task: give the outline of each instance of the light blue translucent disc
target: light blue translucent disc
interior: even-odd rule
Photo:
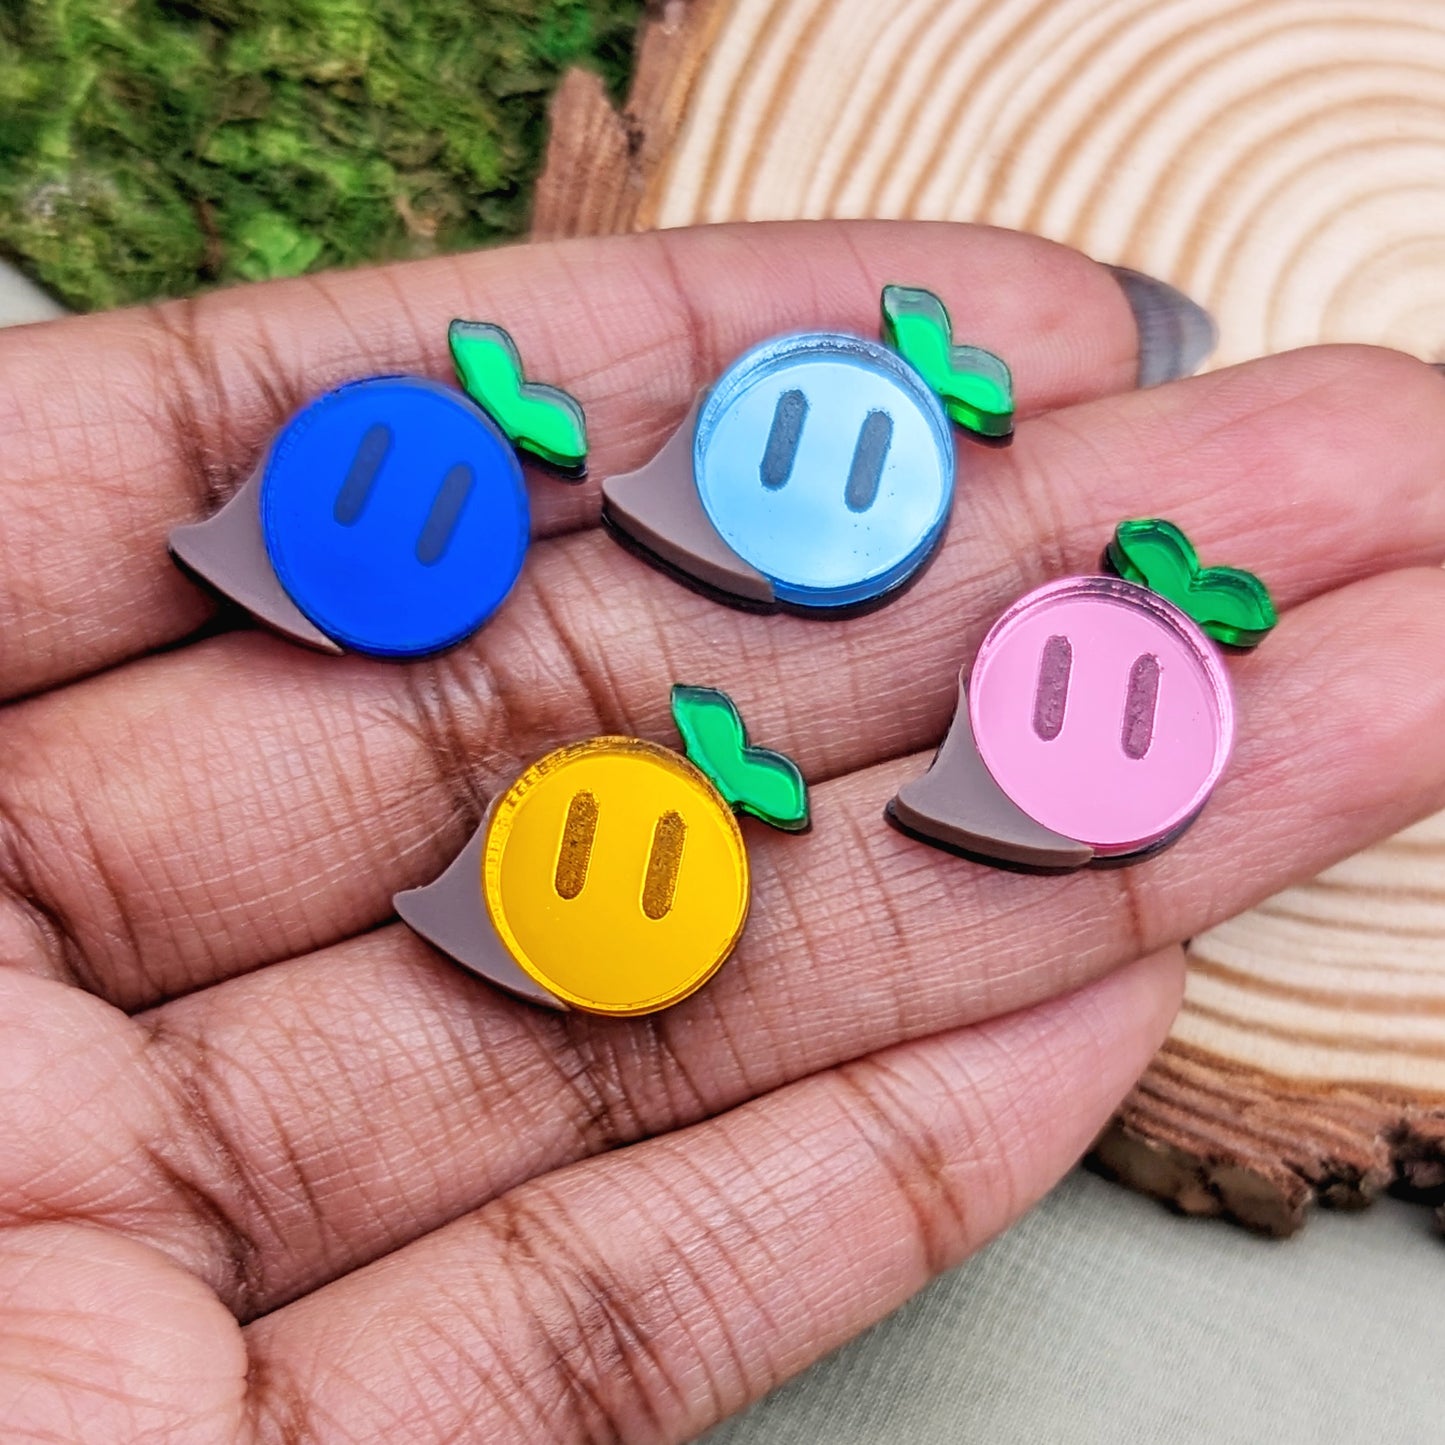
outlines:
[[[954,442],[942,404],[911,366],[882,344],[845,334],[805,333],[772,339],[742,356],[720,379],[699,412],[694,439],[694,472],[702,505],[713,526],[735,552],[770,581],[779,600],[799,607],[846,608],[874,600],[903,584],[927,559],[942,537],[952,503],[955,472]]]

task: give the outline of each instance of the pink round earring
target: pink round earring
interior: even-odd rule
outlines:
[[[923,841],[1004,866],[1053,871],[1137,860],[1173,843],[1200,813],[1227,765],[1234,741],[1235,715],[1229,677],[1215,642],[1242,649],[1256,646],[1277,622],[1269,592],[1255,575],[1232,568],[1202,568],[1184,532],[1165,520],[1121,522],[1107,555],[1112,574],[1075,577],[1041,586],[1012,605],[995,623],[978,650],[950,731],[927,775],[902,787],[887,808],[890,821]]]

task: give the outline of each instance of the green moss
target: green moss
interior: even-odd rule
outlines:
[[[616,91],[623,81],[643,0],[95,0],[0,0],[0,248],[68,303],[85,309],[190,292],[218,282],[289,275],[312,269],[460,249],[521,232],[544,139],[546,102],[563,68],[578,61],[601,70]]]

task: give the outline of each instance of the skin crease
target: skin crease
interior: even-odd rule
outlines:
[[[1445,648],[1445,385],[1431,369],[1386,351],[1320,348],[1134,394],[1134,325],[1115,281],[1086,259],[1033,239],[963,226],[865,224],[749,227],[532,247],[223,293],[191,303],[26,328],[0,336],[0,681],[0,999],[0,1432],[7,1441],[679,1441],[693,1437],[857,1333],[1016,1218],[1082,1153],[1166,1033],[1182,984],[1181,939],[1445,803],[1445,678],[1420,662]],[[536,545],[520,588],[489,629],[444,659],[408,666],[318,657],[225,619],[164,557],[166,531],[215,509],[295,404],[351,374],[446,370],[446,323],[458,313],[507,325],[534,376],[569,387],[589,408],[594,480],[575,490],[533,482]],[[1010,360],[1024,418],[1010,450],[963,449],[959,505],[940,557],[906,598],[853,624],[742,615],[686,593],[599,534],[596,479],[646,461],[712,374],[753,341],[796,326],[876,331],[878,290],[892,279],[938,290],[963,337]],[[1163,512],[1213,561],[1251,568],[1271,585],[1284,617],[1256,655],[1229,659],[1242,718],[1236,757],[1204,816],[1175,848],[1132,869],[1042,879],[992,871],[911,842],[882,823],[883,802],[924,767],[952,712],[958,670],[1004,605],[1047,578],[1093,568],[1115,520]],[[666,690],[677,679],[732,693],[756,740],[797,756],[813,787],[815,832],[793,839],[745,824],[756,876],[753,917],[738,953],[702,992],[664,1015],[619,1022],[549,1014],[500,997],[388,919],[391,892],[435,877],[513,769],[559,743],[613,730],[673,744]]]

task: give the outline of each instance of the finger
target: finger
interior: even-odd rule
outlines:
[[[126,1223],[201,1271],[242,1314],[264,1311],[534,1177],[586,1156],[707,1118],[766,1091],[888,1045],[1024,1008],[1214,924],[1445,802],[1445,676],[1419,669],[1445,642],[1445,575],[1433,572],[1374,579],[1296,610],[1239,677],[1243,735],[1235,763],[1204,816],[1175,848],[1137,867],[1042,879],[994,871],[922,846],[881,825],[881,803],[928,759],[905,759],[819,788],[815,831],[805,839],[754,838],[756,907],[736,956],[700,994],[665,1014],[625,1023],[554,1014],[513,1002],[456,969],[399,926],[192,996],[130,1022],[128,1090],[104,1088],[93,1072],[112,1051],[80,1033],[69,1065],[46,1065],[54,1098],[97,1097],[113,1111],[89,1126],[130,1161],[131,1183],[66,1181],[66,1207],[117,1227]],[[54,1177],[55,1160],[97,1156],[59,1104],[0,1147],[18,1177]],[[24,980],[117,1018],[116,1011],[51,981]],[[52,1010],[17,998],[13,1017],[45,1019]]]
[[[0,1385],[7,1445],[85,1445],[129,1441],[183,1439],[196,1445],[232,1445],[245,1438],[247,1365],[241,1332],[211,1292],[153,1251],[104,1231],[58,1220],[4,1231],[0,1236]]]
[[[466,1434],[495,1441],[688,1440],[861,1331],[1016,1219],[1080,1156],[1162,1039],[1177,1003],[1182,970],[1178,949],[1053,1004],[985,1026],[899,1047],[810,1079],[707,1124],[534,1182],[382,1262],[250,1326],[246,1338],[262,1394],[252,1402],[264,1429],[284,1419],[302,1435],[321,1422],[343,1437],[425,1442]]]
[[[794,752],[812,780],[834,776],[938,741],[954,704],[957,669],[1002,607],[1050,573],[1093,570],[1115,520],[1161,513],[1181,522],[1211,558],[1260,570],[1285,606],[1376,568],[1445,556],[1445,424],[1445,387],[1432,369],[1385,351],[1308,352],[1059,413],[1024,426],[1014,453],[985,452],[967,492],[968,505],[935,564],[907,598],[865,620],[842,624],[740,615],[684,592],[595,534],[544,545],[508,610],[469,647],[415,669],[317,657],[258,635],[231,635],[28,704],[1,718],[0,849],[32,915],[52,926],[52,944],[37,960],[132,1008],[345,937],[388,916],[392,891],[432,878],[462,843],[488,795],[548,747],[601,731],[671,739],[666,697],[672,681],[707,681],[734,694],[756,740]]]
[[[271,434],[303,400],[348,378],[398,370],[448,376],[446,325],[457,314],[494,320],[512,330],[530,374],[574,391],[588,411],[596,477],[640,465],[676,425],[698,389],[750,343],[779,331],[822,326],[877,332],[879,289],[898,277],[940,290],[969,340],[1004,353],[1015,370],[1021,409],[1032,412],[1134,384],[1139,335],[1125,293],[1103,266],[1039,239],[976,227],[906,223],[825,223],[683,231],[529,246],[235,290],[148,310],[66,320],[0,337],[0,396],[7,398],[6,445],[0,459],[0,695],[11,696],[53,685],[184,636],[208,614],[206,596],[172,567],[164,547],[171,527],[209,515],[244,480]],[[543,485],[536,490],[536,525],[545,536],[596,519],[597,493]]]

